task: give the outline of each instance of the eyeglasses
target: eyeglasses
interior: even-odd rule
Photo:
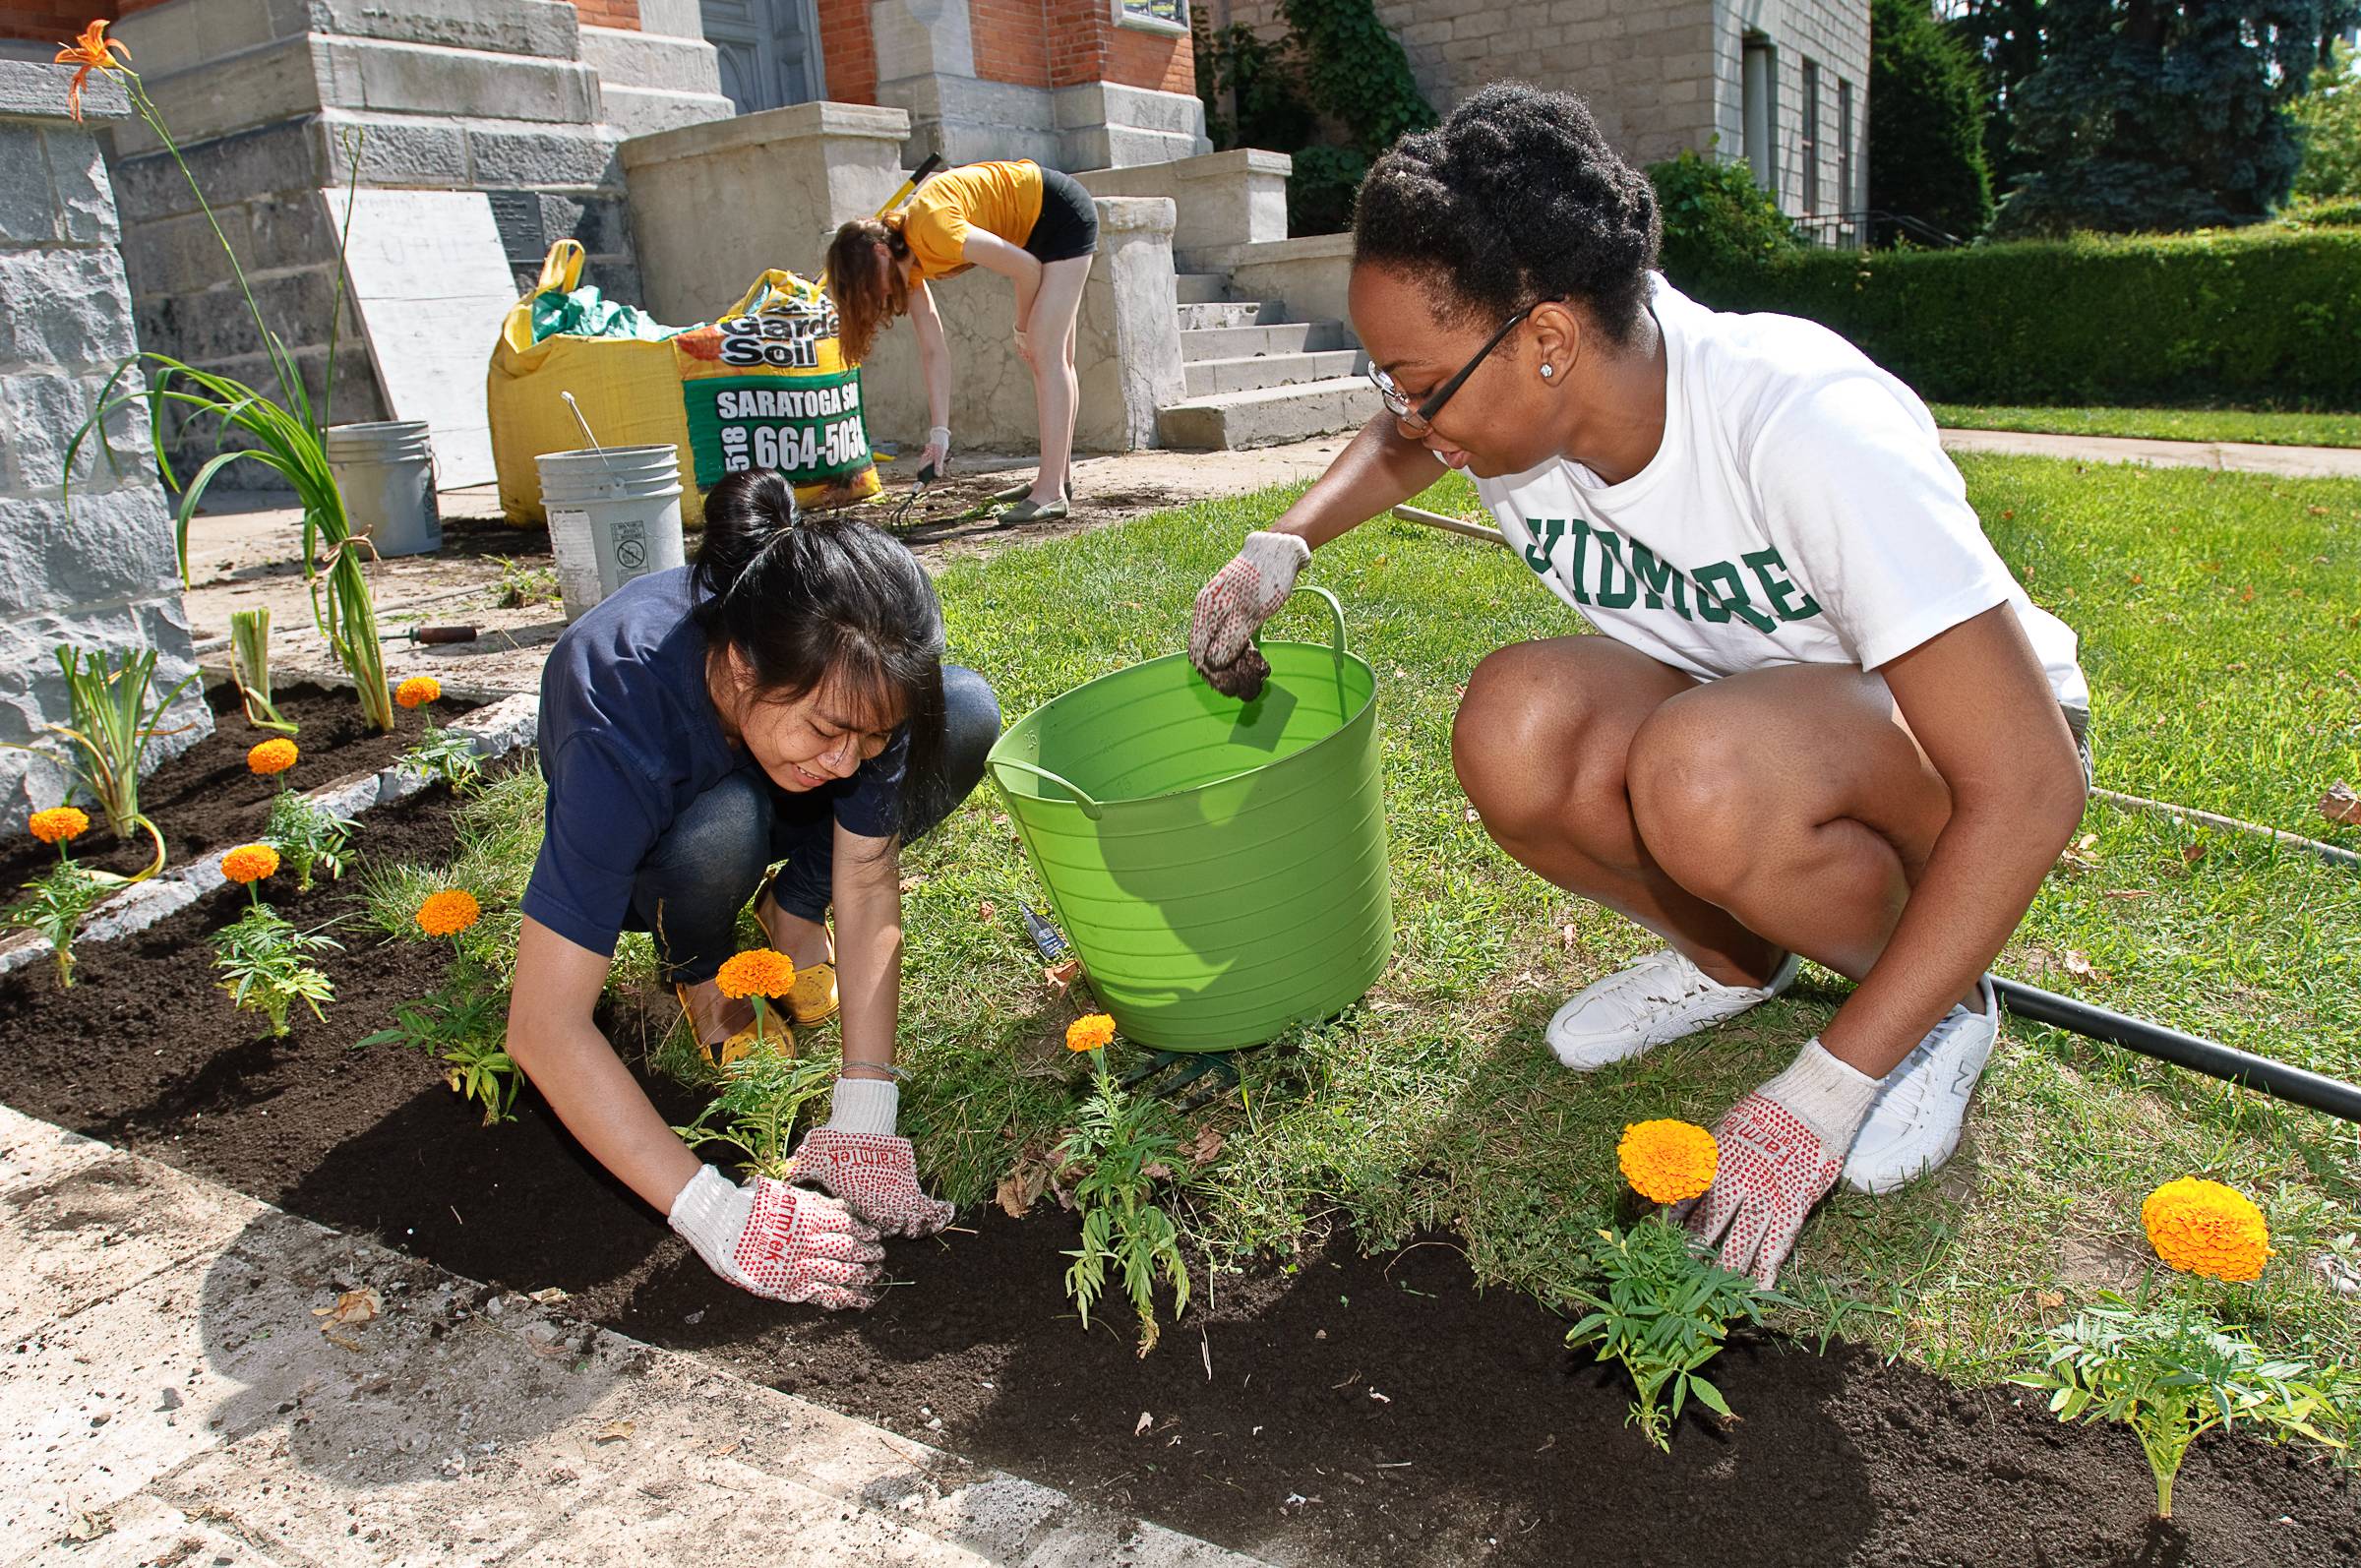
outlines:
[[[1562,302],[1560,296],[1536,301],[1512,314],[1460,370],[1415,407],[1387,371],[1373,365],[1365,372],[1389,414],[1403,423],[1425,427],[1501,341],[1541,304]]]

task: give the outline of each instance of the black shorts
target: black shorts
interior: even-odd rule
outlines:
[[[1098,220],[1092,195],[1069,176],[1054,169],[1042,168],[1043,201],[1040,214],[1022,248],[1044,264],[1094,255],[1097,246]]]

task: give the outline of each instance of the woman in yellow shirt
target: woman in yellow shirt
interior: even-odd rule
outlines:
[[[1035,482],[1000,496],[1017,503],[997,519],[1002,527],[1066,516],[1070,496],[1070,462],[1077,396],[1073,352],[1076,317],[1097,243],[1097,217],[1091,195],[1066,175],[1025,160],[975,163],[928,179],[904,208],[883,216],[846,222],[827,250],[826,276],[840,320],[840,344],[849,362],[862,361],[880,331],[898,316],[909,315],[917,332],[931,429],[921,467],[940,468],[949,452],[949,364],[944,334],[928,284],[979,266],[1009,278],[1016,291],[1016,348],[1033,372],[1042,456]]]

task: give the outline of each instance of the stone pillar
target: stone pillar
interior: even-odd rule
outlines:
[[[549,243],[573,236],[590,253],[584,279],[631,303],[640,299],[614,149],[621,136],[606,118],[599,72],[586,62],[575,8],[558,0],[174,0],[128,16],[118,28],[208,199],[249,271],[264,317],[291,349],[317,401],[322,395],[338,263],[332,205],[319,193],[353,181],[343,138],[365,132],[357,180],[367,186],[485,192],[520,288],[530,281]],[[185,177],[146,127],[129,123],[114,131],[115,177],[126,227],[124,244],[144,344],[251,382],[270,381],[268,361]],[[390,417],[366,353],[340,353],[333,415],[340,422]],[[211,435],[170,438],[174,462],[211,452]],[[337,338],[348,351],[360,342],[349,303]]]
[[[157,690],[167,690],[195,669],[188,623],[180,600],[170,513],[155,478],[143,416],[128,410],[86,444],[69,477],[64,462],[73,436],[93,411],[106,380],[136,349],[114,197],[93,132],[66,117],[69,67],[0,60],[0,743],[44,740],[42,726],[70,719],[67,692],[52,651],[61,643],[120,655],[146,647],[158,651]],[[30,812],[61,800],[67,774],[26,752],[0,750],[0,832],[20,832]],[[149,759],[159,763],[211,733],[211,712],[194,684],[164,721],[177,731],[155,741]],[[87,120],[118,123],[131,111],[120,84],[93,76],[82,100]],[[142,387],[135,373],[117,391]]]

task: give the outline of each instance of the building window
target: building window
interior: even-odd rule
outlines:
[[[1853,182],[1853,91],[1850,82],[1840,79],[1838,86],[1838,127],[1837,131],[1838,211],[1848,216],[1858,211],[1860,200]]]
[[[1114,0],[1115,20],[1118,26],[1180,36],[1185,36],[1190,29],[1185,0]]]
[[[1821,109],[1820,71],[1816,63],[1806,58],[1801,65],[1802,118],[1799,143],[1802,181],[1801,204],[1804,214],[1811,215],[1821,211],[1820,151],[1819,132]]]
[[[1756,183],[1778,198],[1776,53],[1767,35],[1750,31],[1743,40],[1742,109],[1744,153]]]

